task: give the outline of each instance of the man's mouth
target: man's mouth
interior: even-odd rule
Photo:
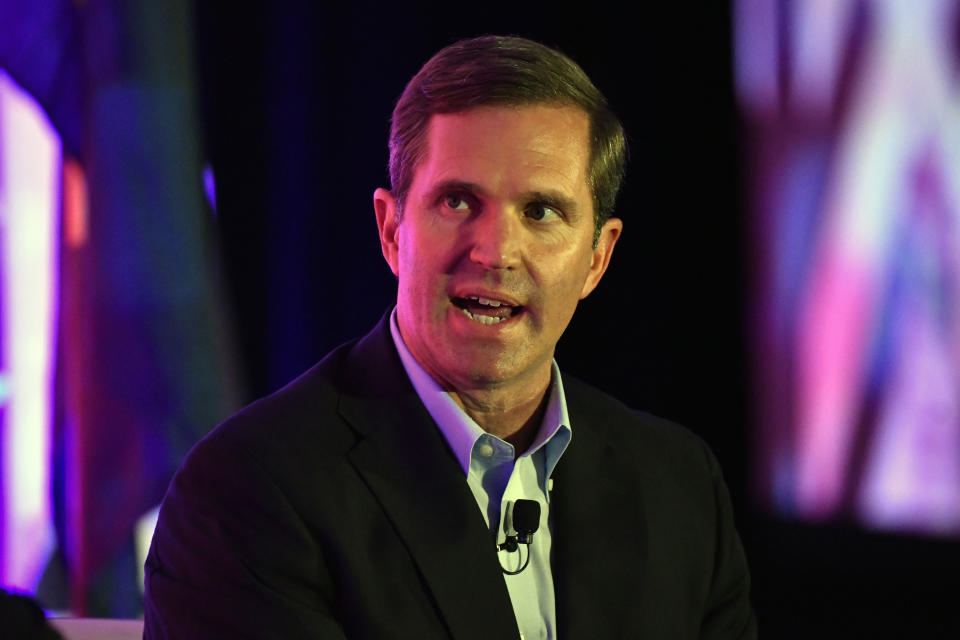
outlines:
[[[522,310],[522,306],[513,306],[504,301],[473,295],[465,297],[452,297],[452,302],[465,316],[474,321],[486,325],[498,324],[514,316]]]

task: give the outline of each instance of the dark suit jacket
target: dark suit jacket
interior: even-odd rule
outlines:
[[[145,638],[382,638],[499,640],[520,637],[491,536],[458,464],[408,380],[393,346],[386,318],[363,340],[340,347],[289,386],[241,411],[212,432],[191,451],[167,492],[146,566]],[[677,426],[631,411],[612,398],[568,377],[563,380],[574,437],[555,471],[550,508],[558,633],[561,638],[751,638],[757,633],[748,598],[748,572],[717,463],[702,441]]]

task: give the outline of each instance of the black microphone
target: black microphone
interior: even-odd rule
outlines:
[[[537,501],[531,500],[521,499],[515,501],[511,515],[513,527],[517,534],[517,542],[529,545],[532,541],[533,534],[538,530],[540,519],[540,505]]]
[[[533,535],[539,527],[540,517],[540,504],[533,500],[521,499],[515,501],[512,506],[511,516],[512,526],[517,535],[507,535],[505,542],[497,545],[497,551],[505,550],[509,552],[517,551],[519,543],[527,545],[527,558],[523,565],[517,571],[509,571],[501,567],[504,573],[511,575],[516,575],[523,571],[529,563],[530,557],[529,546],[533,540]]]

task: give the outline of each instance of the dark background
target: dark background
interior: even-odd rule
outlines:
[[[583,303],[557,350],[561,368],[606,390],[629,404],[681,422],[708,441],[724,465],[754,576],[754,600],[764,638],[948,637],[960,631],[956,602],[960,593],[960,558],[957,542],[866,533],[844,523],[823,527],[780,521],[758,511],[749,499],[750,382],[745,334],[750,274],[746,243],[748,219],[741,172],[740,128],[732,86],[730,9],[723,3],[660,3],[654,8],[637,7],[633,18],[601,1],[560,9],[551,3],[491,3],[441,6],[414,2],[383,6],[360,2],[338,7],[328,3],[259,3],[242,11],[200,2],[196,24],[206,150],[217,178],[217,207],[224,261],[250,399],[276,389],[342,342],[366,332],[395,299],[395,282],[380,253],[372,207],[373,188],[388,185],[386,144],[391,108],[406,82],[435,51],[459,38],[489,33],[523,35],[557,47],[582,65],[621,117],[629,135],[631,161],[616,212],[626,224],[611,267],[599,288]]]

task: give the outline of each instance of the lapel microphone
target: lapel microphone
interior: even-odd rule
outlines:
[[[502,543],[496,545],[498,552],[504,550],[510,552],[517,551],[519,543],[527,545],[527,559],[520,568],[514,571],[509,571],[501,566],[502,571],[508,575],[516,575],[522,572],[530,562],[530,553],[529,546],[533,540],[533,535],[539,527],[540,517],[540,505],[536,500],[519,499],[513,503],[511,513],[512,527],[516,535],[507,535],[506,540]]]

